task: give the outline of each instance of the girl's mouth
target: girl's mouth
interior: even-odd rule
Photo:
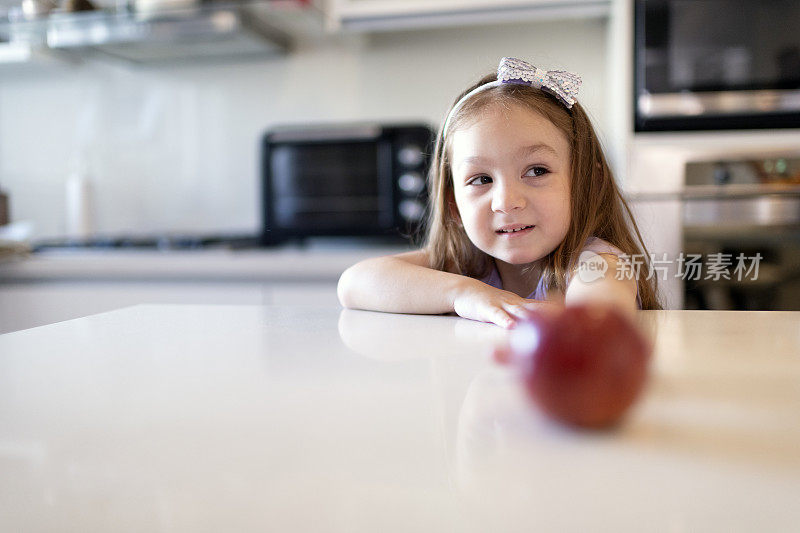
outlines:
[[[512,229],[505,229],[497,230],[496,234],[506,237],[514,237],[523,235],[529,233],[536,225],[529,225],[527,226],[522,226],[518,228]]]

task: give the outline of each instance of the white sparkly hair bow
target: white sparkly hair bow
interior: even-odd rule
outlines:
[[[497,80],[481,85],[464,95],[451,109],[445,121],[443,131],[446,132],[451,118],[464,103],[475,94],[487,89],[505,84],[517,84],[526,85],[540,89],[552,95],[560,101],[566,108],[571,109],[575,102],[582,81],[579,75],[564,71],[549,71],[538,68],[523,60],[503,56],[499,64],[497,72]]]
[[[502,83],[523,84],[544,90],[559,99],[566,108],[570,109],[575,102],[582,80],[578,75],[564,71],[549,71],[538,68],[523,60],[503,56],[498,67],[497,76],[498,81]]]

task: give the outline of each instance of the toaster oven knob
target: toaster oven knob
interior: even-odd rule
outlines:
[[[422,150],[419,146],[410,144],[402,147],[397,154],[398,160],[401,164],[407,167],[415,167],[420,165],[423,161],[423,154]]]
[[[425,187],[425,182],[419,172],[408,172],[401,175],[398,179],[398,188],[405,193],[412,195],[416,195],[423,191]]]
[[[402,200],[398,206],[399,212],[402,218],[409,221],[418,221],[422,219],[425,210],[423,204],[415,200]]]

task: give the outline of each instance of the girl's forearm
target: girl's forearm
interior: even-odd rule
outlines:
[[[337,290],[340,303],[349,308],[388,312],[423,314],[442,314],[454,311],[454,300],[462,292],[478,281],[468,277],[440,271],[410,263],[395,257],[380,257],[363,261],[349,268],[341,275]]]

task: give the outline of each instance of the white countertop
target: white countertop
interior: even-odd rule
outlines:
[[[246,250],[211,249],[203,250],[115,250],[69,249],[44,251],[0,262],[0,282],[52,281],[57,280],[176,280],[253,281],[336,280],[347,267],[362,259],[406,251],[408,247],[344,247],[254,249]]]
[[[640,312],[644,326],[658,332],[652,378],[641,402],[616,432],[577,432],[546,421],[522,398],[516,376],[491,362],[490,348],[507,334],[499,328],[454,317],[381,314],[322,306],[145,306],[138,306],[0,336],[0,531],[153,531],[176,532],[231,531],[351,532],[490,531],[790,531],[800,522],[800,312],[724,312],[680,311]]]

